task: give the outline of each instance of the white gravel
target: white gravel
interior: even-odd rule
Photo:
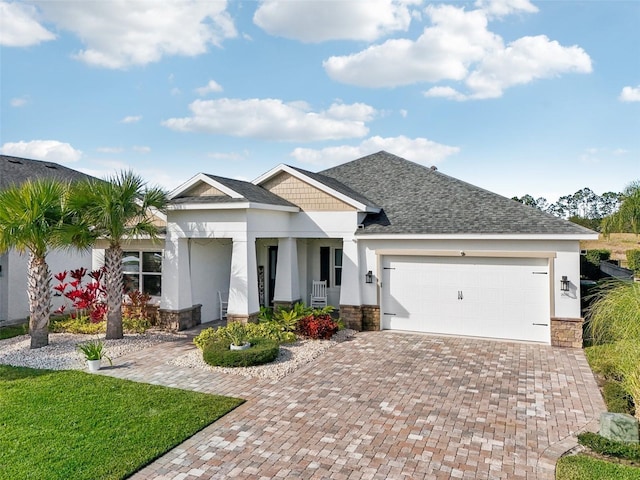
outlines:
[[[275,380],[283,377],[316,358],[328,349],[353,336],[357,332],[349,329],[339,331],[329,340],[303,340],[288,344],[281,345],[279,354],[275,361],[268,364],[251,367],[241,367],[231,368],[210,366],[203,361],[201,351],[197,349],[167,362],[174,365],[238,375],[248,377]]]
[[[185,338],[183,335],[160,332],[147,333],[142,335],[132,334],[126,334],[122,340],[105,340],[103,335],[93,335],[54,333],[49,333],[49,345],[38,349],[30,349],[30,335],[24,335],[0,341],[0,364],[4,364],[34,368],[58,370],[85,369],[86,363],[82,353],[78,352],[77,344],[98,339],[103,341],[105,352],[112,360],[127,354],[162,342]]]
[[[0,364],[55,370],[86,369],[86,363],[82,354],[77,349],[77,344],[97,339],[103,340],[106,353],[112,360],[162,342],[184,339],[186,335],[163,332],[148,332],[142,335],[126,334],[122,340],[105,340],[103,335],[62,334],[50,333],[49,338],[49,345],[38,349],[30,349],[30,338],[28,334],[0,341]],[[334,335],[331,340],[303,340],[281,346],[279,355],[275,361],[269,364],[259,366],[242,368],[226,368],[210,366],[203,361],[201,351],[196,347],[188,353],[174,359],[170,359],[165,363],[173,365],[233,374],[249,377],[275,380],[283,377],[316,358],[328,349],[356,334],[355,330],[345,329]]]

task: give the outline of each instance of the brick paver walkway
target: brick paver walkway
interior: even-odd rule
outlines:
[[[386,332],[363,333],[329,350],[323,356],[279,381],[271,382],[168,365],[165,361],[194,347],[184,342],[156,346],[123,358],[103,373],[133,380],[244,398],[246,403],[134,475],[134,479],[272,478],[333,479],[419,479],[454,478],[479,479],[554,479],[554,463],[563,452],[575,445],[574,434],[596,419],[605,408],[594,379],[581,350],[555,348],[531,344]]]

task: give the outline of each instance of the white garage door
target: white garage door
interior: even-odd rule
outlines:
[[[550,302],[548,260],[543,258],[430,257],[425,256],[385,256],[382,261],[381,316],[382,329],[392,329],[436,333],[524,340],[550,343]]]

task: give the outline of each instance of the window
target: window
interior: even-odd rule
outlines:
[[[343,250],[339,248],[324,247],[320,247],[320,280],[325,280],[327,283],[327,287],[334,286],[341,286],[343,254]]]
[[[123,271],[124,286],[125,294],[135,290],[139,290],[152,296],[161,296],[161,290],[162,252],[156,251],[125,251],[123,254]]]

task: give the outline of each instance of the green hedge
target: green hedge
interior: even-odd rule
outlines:
[[[245,350],[229,350],[230,342],[227,340],[212,340],[202,347],[204,361],[208,364],[213,366],[230,367],[246,367],[264,364],[274,361],[277,357],[279,352],[279,343],[275,340],[264,338],[254,338],[250,340],[251,347]]]
[[[585,256],[587,261],[595,266],[599,267],[601,261],[609,260],[611,255],[611,251],[606,249],[592,249],[587,251]]]
[[[625,443],[610,440],[595,433],[589,432],[578,434],[578,442],[582,445],[589,447],[593,451],[603,455],[611,456],[636,462],[640,462],[640,444],[634,443]]]
[[[634,271],[636,274],[640,274],[640,249],[633,249],[626,251],[627,264],[629,269]]]

